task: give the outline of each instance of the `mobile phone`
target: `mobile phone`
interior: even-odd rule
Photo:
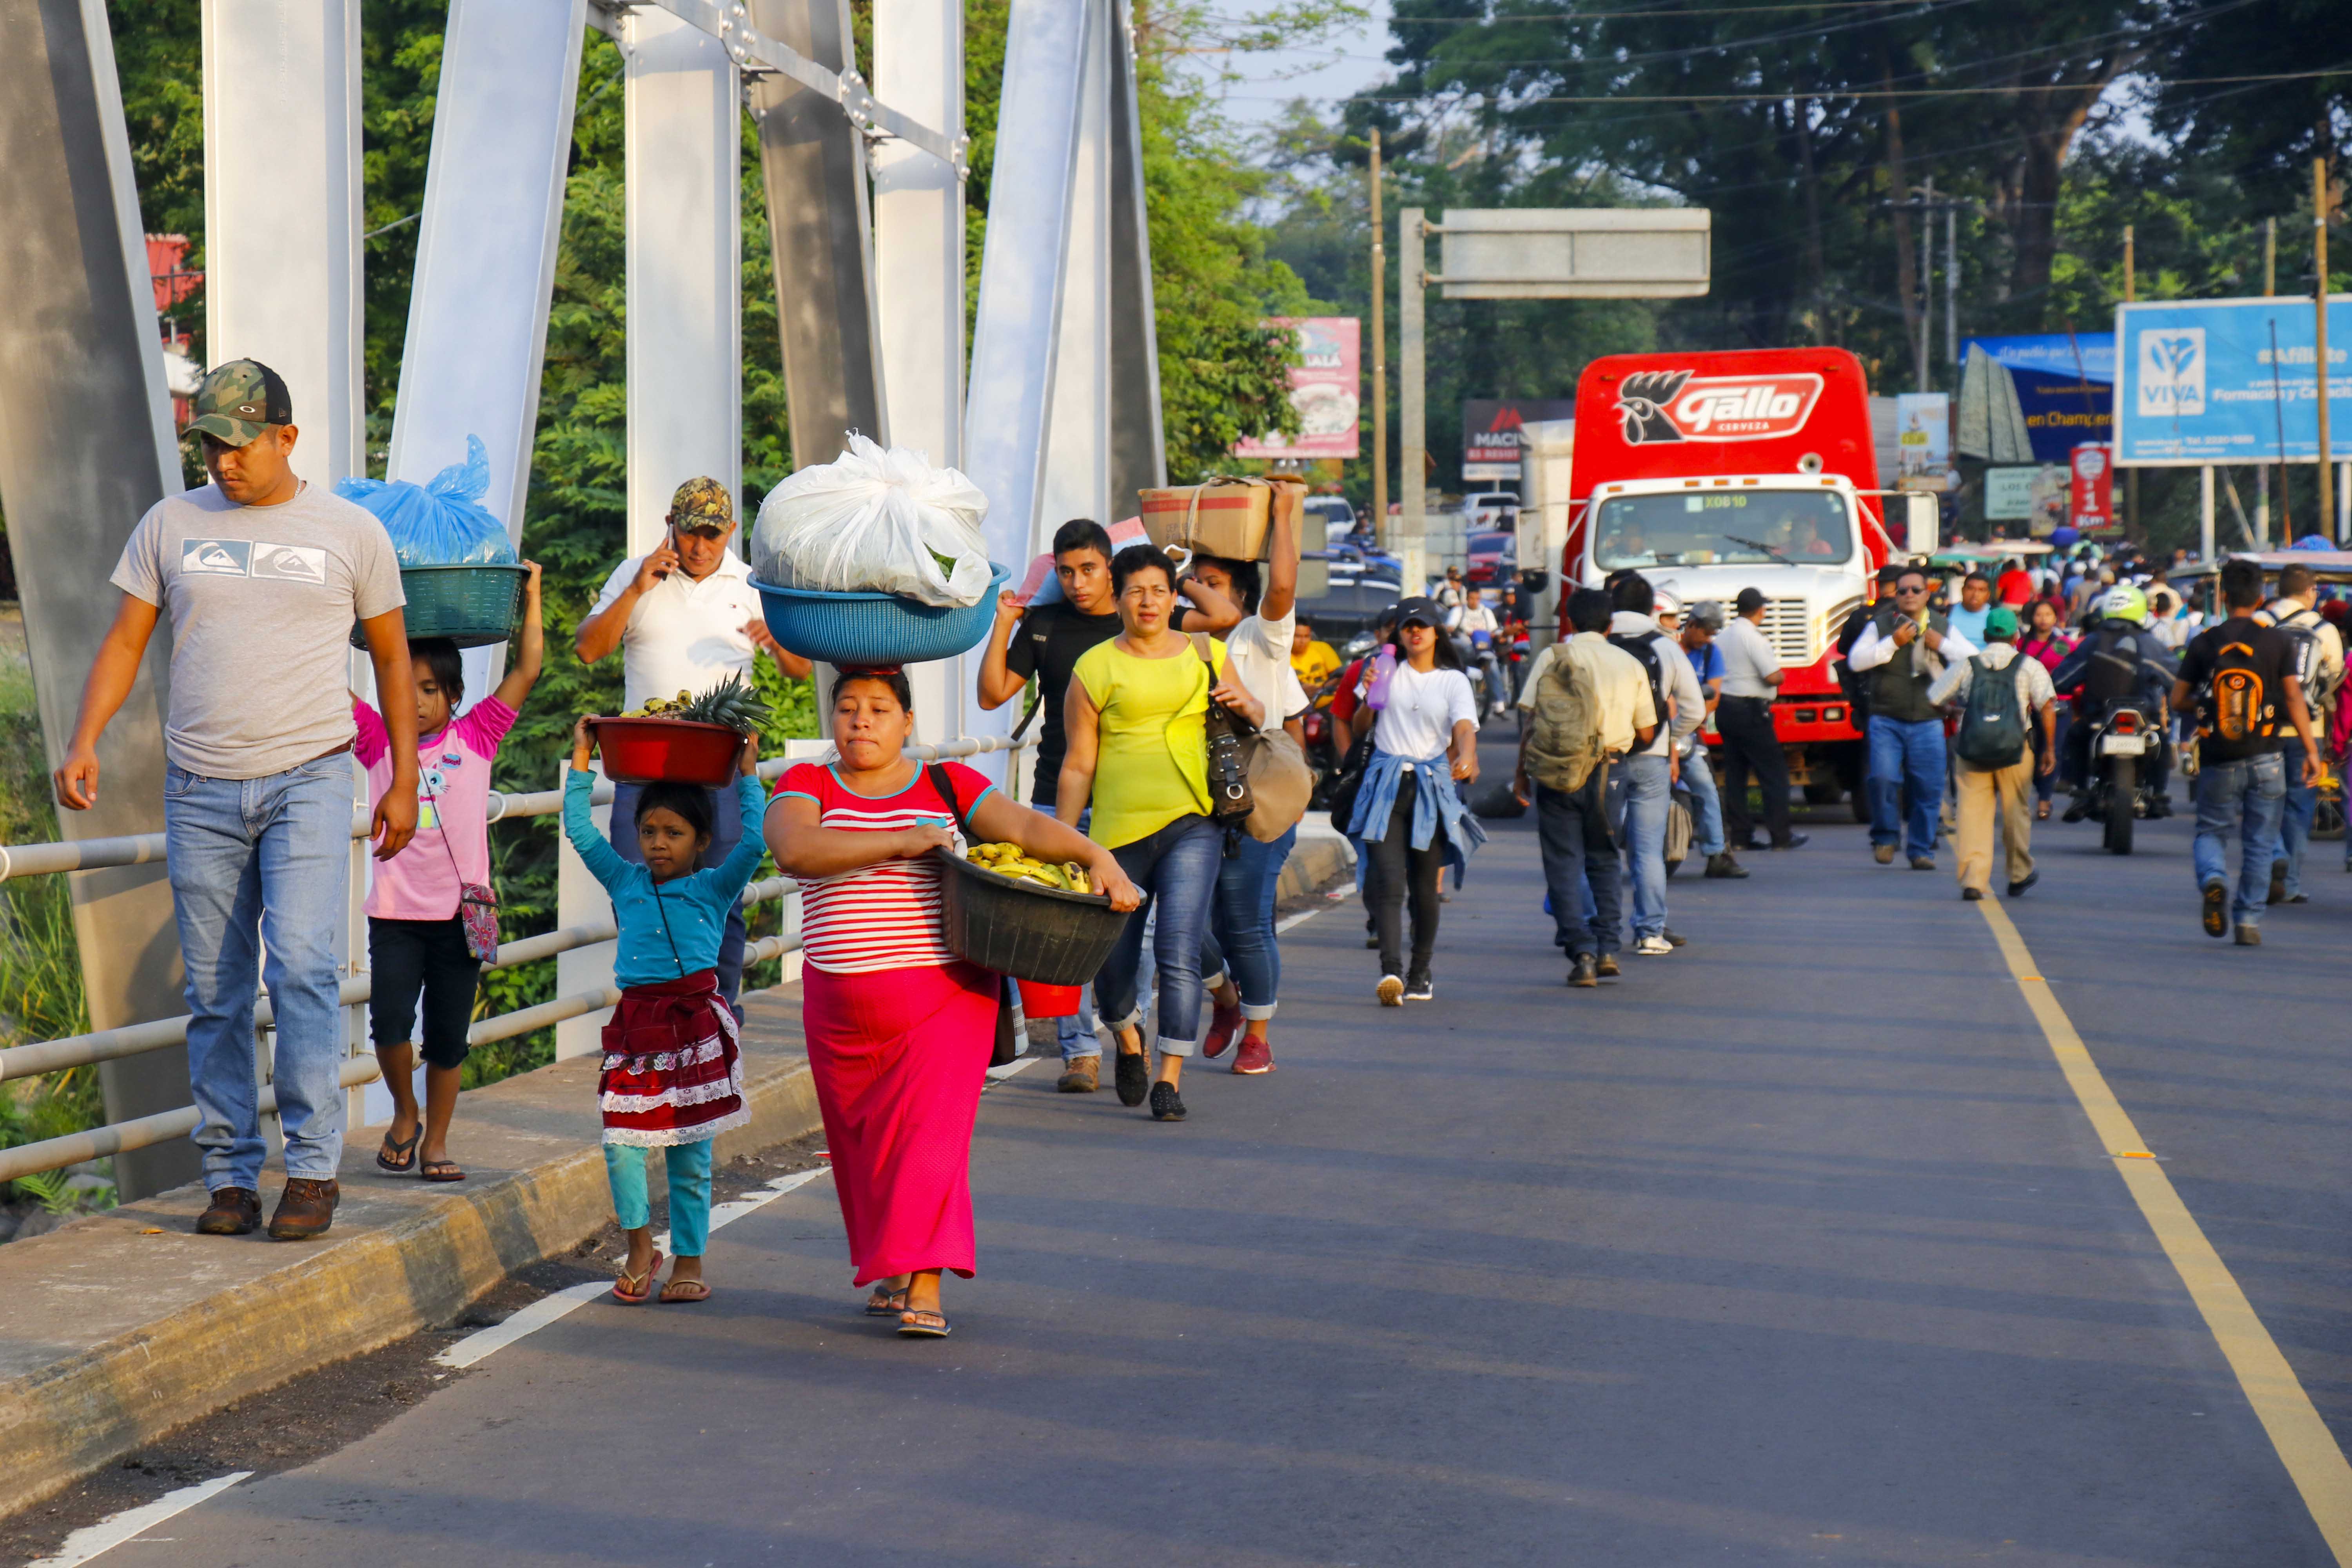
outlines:
[[[664,547],[675,552],[677,549],[677,535],[675,524],[666,525]],[[667,569],[656,574],[657,578],[666,579],[669,573]]]

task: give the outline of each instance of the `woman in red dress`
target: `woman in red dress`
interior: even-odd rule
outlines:
[[[1109,852],[1049,816],[1022,806],[976,771],[952,762],[929,769],[901,754],[912,737],[911,691],[898,670],[844,670],[835,683],[831,720],[837,763],[797,764],[782,777],[765,816],[764,838],[780,868],[801,880],[804,1033],[857,1286],[878,1281],[866,1311],[898,1318],[901,1335],[942,1338],[951,1330],[940,1300],[942,1270],[971,1278],[976,1258],[968,1173],[971,1139],[994,1037],[1001,977],[955,957],[941,939],[939,848],[954,852],[959,816],[980,842],[1013,842],[1046,862],[1081,861],[1118,910],[1135,910],[1141,895]],[[944,799],[934,781],[942,773],[956,799]]]

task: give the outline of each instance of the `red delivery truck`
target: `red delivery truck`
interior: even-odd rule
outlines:
[[[1832,804],[1851,791],[1860,811],[1864,742],[1830,667],[1840,629],[1879,567],[1899,550],[1933,550],[1933,497],[1908,498],[1892,512],[1902,542],[1893,536],[1874,454],[1865,375],[1858,359],[1842,349],[1806,349],[1613,355],[1592,361],[1580,380],[1562,588],[1601,585],[1611,572],[1631,567],[1685,604],[1716,599],[1728,611],[1742,588],[1755,586],[1768,597],[1762,628],[1787,673],[1773,709],[1791,777],[1814,805]]]

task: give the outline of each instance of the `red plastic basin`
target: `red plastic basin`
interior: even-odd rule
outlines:
[[[1018,984],[1024,1014],[1026,1018],[1055,1018],[1076,1016],[1079,1012],[1083,987],[1078,985],[1055,985],[1019,979]]]
[[[743,737],[729,726],[655,717],[639,718],[603,718],[591,721],[590,729],[604,759],[605,775],[618,783],[672,782],[722,788],[736,777]]]

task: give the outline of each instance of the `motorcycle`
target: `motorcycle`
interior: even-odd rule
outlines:
[[[2103,825],[2103,847],[2116,856],[2131,854],[2136,818],[2147,811],[2147,792],[2143,784],[2146,759],[2159,757],[2166,741],[2160,722],[2129,702],[2116,702],[2094,723],[2088,745],[2087,814]]]
[[[1328,809],[1328,793],[1342,766],[1347,748],[1339,741],[1339,726],[1332,714],[1331,704],[1338,679],[1337,676],[1310,691],[1310,708],[1301,716],[1302,750],[1314,779],[1309,809]]]

